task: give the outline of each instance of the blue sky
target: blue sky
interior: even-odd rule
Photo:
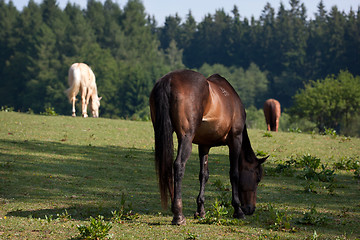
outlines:
[[[269,2],[276,11],[277,11],[282,1],[286,8],[289,8],[288,0],[142,0],[144,4],[146,12],[151,15],[154,15],[159,25],[163,25],[166,16],[178,14],[184,20],[190,9],[196,21],[200,22],[207,13],[213,14],[218,9],[224,9],[226,13],[230,13],[234,5],[238,7],[241,17],[251,18],[253,15],[257,20],[267,2]],[[329,12],[332,6],[336,5],[340,11],[344,11],[348,13],[351,7],[356,12],[360,4],[360,0],[323,0],[326,10]],[[309,18],[313,18],[316,11],[317,13],[317,6],[320,0],[301,0],[301,3],[304,3],[307,9],[307,14]],[[86,8],[87,0],[57,0],[61,8],[64,8],[68,2],[74,3],[78,4],[81,8]],[[27,5],[28,0],[13,0],[14,5],[20,10]],[[117,3],[122,7],[126,4],[127,0],[112,0]],[[41,0],[35,0],[35,2],[40,3],[43,1]],[[4,1],[8,4],[9,0]],[[105,2],[105,0],[100,0],[101,2]]]

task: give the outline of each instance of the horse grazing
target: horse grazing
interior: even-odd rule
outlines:
[[[199,73],[189,70],[179,70],[167,74],[157,81],[150,95],[150,103],[151,117],[155,134],[155,162],[159,183],[162,204],[166,209],[169,192],[171,198],[173,217],[172,224],[183,225],[187,222],[182,212],[182,180],[184,175],[186,163],[192,151],[192,143],[198,144],[200,163],[200,190],[197,200],[197,210],[194,216],[205,217],[204,200],[205,185],[209,177],[208,160],[208,154],[211,147],[225,145],[229,146],[230,170],[230,179],[232,187],[232,202],[235,218],[243,218],[244,214],[251,215],[255,210],[257,186],[262,177],[262,169],[261,165],[267,158],[258,159],[252,150],[245,123],[245,109],[238,95],[226,79],[217,74],[213,75],[207,79]],[[177,158],[173,160],[173,131],[177,134],[178,144]]]
[[[69,99],[70,103],[72,103],[72,116],[74,117],[76,116],[75,111],[75,106],[76,96],[80,90],[81,91],[82,111],[82,115],[84,118],[88,117],[87,110],[87,106],[91,99],[90,109],[94,118],[99,116],[99,110],[101,97],[98,97],[97,88],[95,80],[95,76],[93,72],[89,66],[83,63],[73,63],[68,72],[68,81],[70,88],[66,90],[67,95]]]
[[[263,108],[264,113],[266,121],[268,131],[273,131],[277,132],[278,130],[279,123],[279,119],[281,115],[281,106],[279,102],[277,100],[273,99],[269,99],[265,101]]]

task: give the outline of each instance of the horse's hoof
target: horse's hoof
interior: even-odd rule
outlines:
[[[196,212],[194,215],[194,219],[203,218],[205,217],[205,212],[200,212],[202,213]]]
[[[245,219],[245,214],[243,212],[237,213],[235,212],[233,215],[234,218],[241,219]]]
[[[83,114],[83,118],[87,118],[89,116],[87,114]]]
[[[74,113],[73,112],[72,117],[76,117],[76,114]]]
[[[186,218],[183,216],[176,218],[174,217],[171,223],[172,225],[185,226],[186,224]]]

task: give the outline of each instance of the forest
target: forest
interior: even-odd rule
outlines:
[[[71,115],[71,107],[64,92],[68,88],[67,77],[69,68],[73,62],[86,62],[94,71],[101,101],[100,116],[110,118],[149,119],[148,97],[155,81],[170,71],[183,68],[195,69],[207,76],[217,72],[229,80],[239,94],[246,107],[260,109],[267,98],[277,98],[287,113],[316,123],[317,127],[340,129],[359,120],[360,106],[360,8],[341,13],[335,5],[327,12],[322,0],[318,4],[318,12],[313,16],[308,16],[306,6],[299,0],[289,0],[290,8],[286,9],[282,3],[278,6],[265,5],[259,18],[244,18],[236,5],[229,14],[221,8],[204,16],[201,22],[196,22],[190,10],[184,20],[177,15],[169,15],[163,23],[157,23],[154,16],[148,15],[141,0],[128,0],[124,7],[111,0],[107,0],[103,3],[95,0],[88,0],[86,9],[82,9],[76,4],[69,3],[62,10],[55,0],[44,0],[39,5],[32,0],[20,11],[10,2],[0,1],[0,106],[23,112],[40,113],[52,108],[58,114]]]

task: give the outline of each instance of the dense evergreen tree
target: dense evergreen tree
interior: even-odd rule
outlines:
[[[174,41],[179,42],[180,33],[181,29],[180,28],[181,19],[177,14],[174,16],[170,16],[166,17],[164,27],[160,29],[159,39],[161,44],[161,48],[166,50],[169,46],[171,41]]]
[[[292,96],[300,89],[306,88],[312,80],[323,79],[346,69],[353,75],[360,75],[360,9],[341,12],[334,5],[328,13],[324,5],[323,0],[319,0],[318,10],[314,17],[308,18],[305,6],[298,0],[289,0],[290,8],[286,9],[284,4],[280,4],[276,10],[269,3],[265,5],[260,18],[242,18],[240,9],[235,6],[229,14],[222,9],[206,14],[201,22],[197,23],[192,15],[191,10],[183,20],[176,14],[166,18],[165,23],[158,27],[154,17],[147,15],[141,0],[130,0],[122,7],[112,0],[107,0],[103,3],[97,0],[88,0],[86,9],[80,9],[79,5],[68,3],[64,9],[60,9],[56,0],[43,0],[39,5],[33,0],[29,0],[28,5],[19,12],[11,2],[0,1],[0,106],[10,106],[25,112],[29,107],[37,113],[51,106],[60,114],[68,114],[70,108],[63,90],[67,88],[67,70],[73,62],[84,62],[90,65],[95,73],[98,85],[99,95],[103,97],[100,110],[101,116],[114,117],[148,118],[148,97],[155,80],[170,71],[180,68],[196,68],[207,75],[219,72],[230,81],[248,107],[253,105],[259,108],[267,97],[277,98],[285,108],[292,106]]]
[[[146,19],[145,9],[140,0],[129,0],[124,9],[124,15],[122,23],[122,27],[126,38],[122,54],[122,62],[125,66],[124,70],[123,77],[127,79],[121,94],[124,98],[123,115],[130,117],[131,116],[138,111],[142,112],[141,116],[149,112],[143,109],[148,109],[148,98],[153,84],[157,78],[164,74],[160,68],[164,68],[158,63],[163,63],[163,56],[158,49],[159,45],[159,42],[153,34],[151,30],[151,26],[148,25]]]
[[[322,0],[318,5],[318,11],[315,15],[315,20],[311,20],[308,27],[309,31],[309,37],[307,41],[307,48],[306,57],[307,55],[306,64],[306,70],[307,68],[306,77],[308,78],[317,79],[322,77],[326,73],[325,68],[326,63],[327,47],[325,43],[327,41],[327,37],[325,32],[327,27],[327,20],[325,7]]]
[[[6,66],[6,62],[13,53],[12,40],[14,39],[12,38],[13,32],[13,27],[14,27],[19,14],[17,10],[11,1],[7,4],[9,5],[5,4],[4,0],[0,0],[0,30],[1,28],[0,35],[0,75],[2,75],[2,72]]]
[[[23,97],[27,90],[26,85],[28,81],[35,77],[29,71],[32,67],[31,57],[36,54],[36,50],[35,46],[36,42],[36,33],[38,33],[43,23],[42,20],[42,16],[40,8],[34,1],[29,1],[28,6],[23,9],[22,13],[18,16],[15,24],[13,27],[13,32],[10,37],[9,42],[12,54],[6,61],[6,66],[3,71],[1,78],[4,84],[0,84],[1,92],[6,93],[1,97],[2,105],[7,105],[19,110],[26,110],[25,105],[26,105]]]
[[[10,106],[16,107],[18,106],[16,98],[13,94],[16,91],[19,80],[17,79],[10,79],[9,64],[9,59],[13,56],[15,52],[14,33],[14,28],[16,24],[19,14],[11,0],[9,4],[5,4],[4,0],[0,0],[0,63],[0,78],[1,82],[0,87],[0,94],[1,98],[7,99],[7,104]]]

